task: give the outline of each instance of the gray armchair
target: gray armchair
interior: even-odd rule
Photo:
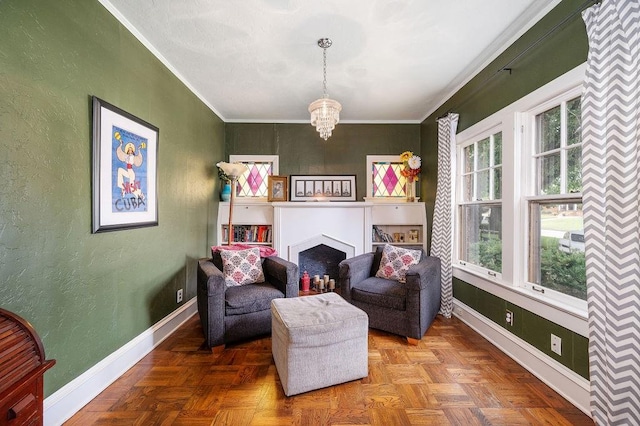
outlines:
[[[216,252],[213,258],[199,260],[197,282],[197,301],[199,314],[207,347],[217,352],[223,350],[225,344],[271,333],[271,320],[270,303],[273,298],[298,297],[298,266],[276,256],[264,258],[262,264],[265,279],[264,283],[227,287],[224,279],[221,256]]]
[[[423,252],[419,264],[410,267],[406,275],[406,283],[375,277],[379,267],[382,254],[382,247],[378,247],[376,252],[367,253],[342,261],[339,265],[339,281],[341,293],[345,300],[365,311],[369,317],[369,327],[378,329],[406,337],[410,344],[416,345],[432,322],[439,311],[441,299],[440,258],[428,256]]]

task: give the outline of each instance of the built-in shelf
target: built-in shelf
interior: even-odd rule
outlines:
[[[393,225],[379,224],[377,225],[373,225],[372,240],[373,246],[382,245],[387,243],[402,246],[421,246],[423,243],[423,228],[422,224],[401,225]]]
[[[234,202],[233,220],[232,224],[234,231],[234,236],[233,241],[237,243],[248,243],[254,245],[262,245],[273,246],[273,208],[271,204],[265,203],[250,203]],[[219,206],[218,215],[218,224],[217,245],[225,245],[228,241],[229,202],[221,202]]]
[[[240,225],[232,224],[234,233],[233,240],[235,242],[251,243],[257,245],[272,245],[272,225],[268,224]],[[222,242],[223,244],[228,242],[228,225],[222,225]]]
[[[348,257],[375,250],[375,248],[386,243],[385,238],[389,239],[389,243],[399,246],[426,249],[426,236],[427,228],[425,206],[422,202],[377,203],[367,202],[286,202],[260,203],[236,201],[234,205],[233,218],[233,226],[236,233],[233,241],[274,247],[282,257],[294,262],[298,261],[297,250],[317,241],[348,253]],[[217,244],[222,245],[227,242],[229,210],[229,202],[220,202],[218,211]]]
[[[419,202],[411,203],[379,204],[372,207],[372,216],[371,220],[372,226],[371,241],[372,239],[372,250],[381,245],[390,244],[411,248],[422,248],[426,250],[426,232],[427,226],[426,219],[425,204]]]

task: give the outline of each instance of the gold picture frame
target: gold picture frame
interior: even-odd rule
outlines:
[[[269,176],[268,181],[268,202],[281,201],[288,201],[288,181],[287,176]]]

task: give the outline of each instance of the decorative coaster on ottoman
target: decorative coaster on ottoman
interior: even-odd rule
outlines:
[[[368,376],[368,316],[364,311],[348,303],[336,293],[328,293],[313,296],[275,299],[271,301],[272,325],[272,352],[285,395],[289,396],[362,378]]]

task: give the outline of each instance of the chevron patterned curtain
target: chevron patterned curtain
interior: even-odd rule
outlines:
[[[640,2],[636,0],[603,0],[599,5],[595,5],[583,12],[589,40],[589,51],[582,103],[583,167],[583,199],[586,251],[588,316],[589,320],[589,350],[591,385],[591,408],[593,418],[598,425],[640,425],[640,106]]]
[[[452,296],[452,270],[453,248],[453,235],[455,195],[454,187],[455,181],[455,158],[456,132],[459,115],[451,113],[438,120],[438,168],[436,198],[433,221],[430,255],[441,259],[441,302],[440,313],[447,318],[451,317],[453,305]]]

